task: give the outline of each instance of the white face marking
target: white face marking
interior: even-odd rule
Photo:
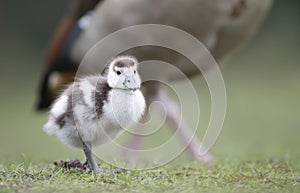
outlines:
[[[61,115],[66,112],[68,103],[68,98],[70,98],[66,95],[62,95],[55,103],[52,109],[51,108],[51,113],[56,117],[60,116]]]
[[[84,80],[80,82],[80,89],[82,90],[83,94],[83,98],[85,102],[89,107],[93,107],[94,106],[94,102],[92,100],[92,94],[95,89],[95,85],[94,87],[89,81],[85,80]]]
[[[133,90],[139,89],[141,84],[141,80],[137,70],[138,63],[136,59],[132,57],[124,56],[117,57],[117,58],[111,62],[108,74],[108,84],[113,88],[115,88]],[[119,62],[130,63],[134,64],[132,65],[127,65],[121,66],[115,65]]]

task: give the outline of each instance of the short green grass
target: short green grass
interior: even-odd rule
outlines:
[[[186,165],[176,166],[167,166],[160,168],[150,170],[138,171],[133,170],[118,174],[106,176],[94,176],[90,173],[58,168],[51,164],[31,162],[27,163],[0,165],[0,192],[83,192],[157,192],[161,191],[166,192],[261,192],[299,192],[300,188],[300,169],[287,160],[276,160],[242,161],[226,159],[213,166],[208,167],[202,164],[198,164],[194,163]]]

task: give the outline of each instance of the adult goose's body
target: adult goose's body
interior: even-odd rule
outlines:
[[[71,50],[71,58],[76,61],[80,61],[87,52],[95,43],[111,33],[123,28],[140,24],[161,24],[176,27],[189,33],[202,42],[210,51],[217,61],[221,59],[244,42],[251,37],[261,23],[271,4],[271,0],[175,0],[129,0],[125,1],[119,0],[103,0],[94,10],[90,25],[85,29],[75,42]],[[139,58],[149,58],[147,54],[153,57],[162,57],[167,58],[164,52],[148,53],[140,51],[137,53]],[[176,57],[171,63],[179,63]],[[135,38],[144,38],[142,35]],[[122,44],[122,41],[118,43]]]

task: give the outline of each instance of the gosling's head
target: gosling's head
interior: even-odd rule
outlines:
[[[115,58],[109,63],[109,65],[107,77],[107,81],[110,87],[112,88],[130,90],[134,91],[140,88],[141,84],[141,80],[137,70],[138,66],[138,62],[136,58],[132,56],[119,56]]]

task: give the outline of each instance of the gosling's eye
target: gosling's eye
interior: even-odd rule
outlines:
[[[117,75],[120,75],[121,73],[121,71],[116,71]]]
[[[136,74],[136,70],[134,70],[134,74]]]

